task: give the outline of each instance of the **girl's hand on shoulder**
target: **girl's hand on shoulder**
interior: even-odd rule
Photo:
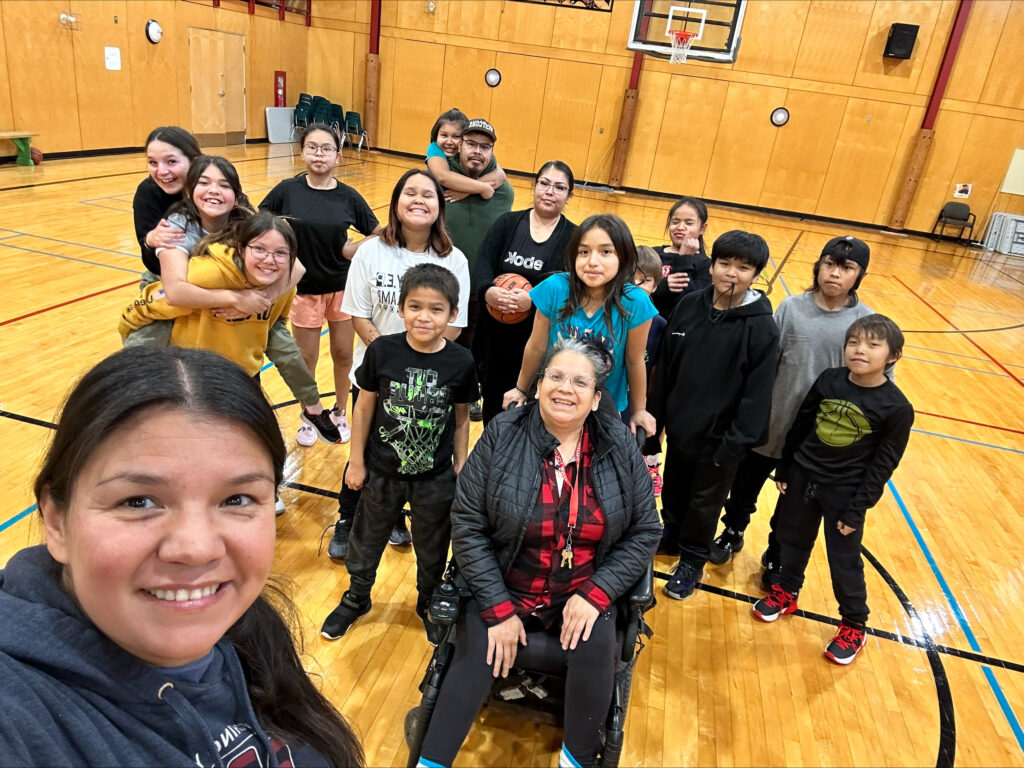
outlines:
[[[527,640],[524,626],[518,616],[513,614],[510,618],[494,626],[488,628],[488,646],[486,658],[487,665],[493,667],[492,674],[496,679],[500,675],[506,677],[516,658],[519,644],[526,646]]]
[[[639,410],[632,414],[630,420],[630,431],[635,435],[638,427],[643,429],[648,436],[654,435],[656,431],[656,422],[653,416],[646,410]]]
[[[574,594],[568,600],[563,610],[563,619],[560,637],[561,646],[563,650],[575,650],[581,639],[585,643],[590,637],[594,625],[600,614],[597,608],[588,602],[578,594]]]
[[[526,396],[522,391],[517,388],[513,388],[504,394],[503,399],[502,410],[508,410],[514,403],[518,408],[526,404]]]
[[[184,242],[185,236],[184,230],[170,225],[166,219],[161,219],[157,226],[147,234],[145,241],[148,246],[152,248],[165,248],[175,246]]]
[[[466,198],[470,193],[456,191],[454,190],[446,190],[444,199],[448,203],[458,202]]]

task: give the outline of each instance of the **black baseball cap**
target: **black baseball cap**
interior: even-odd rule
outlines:
[[[865,242],[855,237],[849,236],[839,236],[828,241],[822,250],[821,256],[835,256],[842,255],[847,259],[861,266],[863,272],[867,271],[870,259],[870,248]],[[836,253],[836,246],[841,243],[847,243],[850,247],[849,253],[842,254]]]
[[[463,135],[474,132],[484,133],[489,136],[496,144],[497,138],[494,129],[490,123],[483,119],[476,118],[469,121],[468,125],[463,132]]]

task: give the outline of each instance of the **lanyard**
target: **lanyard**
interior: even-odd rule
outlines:
[[[575,450],[573,460],[576,464],[576,478],[570,489],[568,528],[565,544],[563,548],[560,567],[572,568],[573,553],[572,540],[572,535],[578,519],[579,511],[579,503],[578,492],[581,481],[581,455],[583,435],[582,428]],[[568,476],[565,464],[557,447],[554,454],[556,473],[561,475],[563,484],[568,483]]]

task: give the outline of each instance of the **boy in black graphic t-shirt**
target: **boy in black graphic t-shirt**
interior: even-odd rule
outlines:
[[[755,603],[752,614],[766,622],[797,610],[797,597],[822,519],[832,583],[842,619],[836,636],[825,650],[825,657],[838,664],[850,664],[866,643],[865,628],[868,612],[861,546],[866,511],[877,504],[906,447],[914,417],[913,406],[885,373],[902,355],[903,335],[892,319],[875,313],[856,320],[846,332],[845,367],[825,370],[811,387],[788,434],[776,474],[781,498],[775,526],[780,549],[781,572],[769,595]]]
[[[468,456],[469,404],[479,398],[473,358],[468,350],[445,339],[442,334],[457,317],[459,285],[453,273],[436,264],[420,264],[409,269],[402,277],[398,308],[407,332],[378,337],[368,347],[356,377],[361,393],[354,408],[349,463],[344,482],[354,490],[362,489],[349,541],[347,564],[351,582],[337,608],[326,619],[320,633],[329,640],[343,636],[352,623],[371,609],[370,594],[388,537],[406,502],[410,505],[414,548],[417,561],[417,609],[431,642],[436,644],[437,627],[426,620],[426,606],[443,573],[450,540],[450,510],[455,491],[455,477]]]

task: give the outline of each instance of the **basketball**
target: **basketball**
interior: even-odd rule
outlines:
[[[33,163],[37,165],[42,163],[44,157],[43,153],[39,149],[35,147],[30,147],[30,155]]]
[[[496,277],[493,282],[496,287],[507,290],[519,289],[530,291],[532,287],[529,281],[520,275],[513,273],[506,273]],[[522,322],[530,315],[530,311],[511,313],[504,313],[488,304],[487,309],[491,316],[500,322],[506,324],[514,324]]]

